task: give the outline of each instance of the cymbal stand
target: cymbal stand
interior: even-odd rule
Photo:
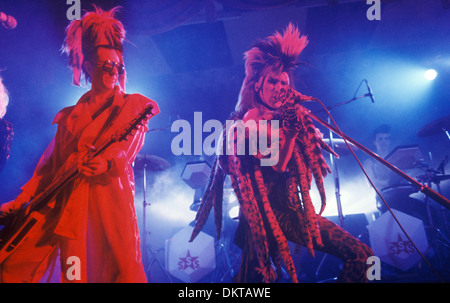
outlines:
[[[330,154],[330,163],[331,163],[334,182],[335,188],[335,194],[337,206],[339,225],[344,229],[345,229],[344,224],[344,218],[342,209],[340,189],[340,184],[339,179],[338,168],[337,163],[332,154]],[[317,267],[315,272],[316,278],[318,277],[321,269],[325,262],[327,258],[328,254],[325,254]],[[329,134],[330,144],[329,144],[333,151],[334,150],[335,150],[333,139],[333,133],[330,129]],[[329,116],[328,119],[328,123],[330,123],[331,122]]]
[[[429,223],[425,228],[431,231],[430,232],[429,236],[436,255],[435,254],[439,267],[441,268],[445,265],[443,261],[449,259],[450,245],[450,240],[446,236],[441,230],[434,222],[430,207],[430,199],[427,195],[424,200],[425,202]],[[428,170],[425,176],[420,176],[419,180],[426,184],[431,188],[433,183],[435,183],[438,192],[441,193],[440,184],[439,178],[436,178],[436,171],[432,170]],[[448,230],[447,220],[445,211],[447,210],[441,206],[444,223],[446,229]]]
[[[225,271],[218,281],[219,283],[223,283],[228,274],[232,279],[235,273],[234,268],[236,264],[237,260],[234,260],[234,262],[231,262],[231,257],[236,257],[228,250],[231,249],[232,241],[230,240],[229,231],[232,228],[229,220],[233,221],[233,218],[230,218],[229,214],[230,208],[229,209],[230,203],[230,199],[232,191],[233,193],[233,188],[229,187],[224,189],[224,198],[227,202],[226,216],[223,216],[223,222],[221,232],[221,236],[216,245],[219,247],[217,251],[218,251],[217,255],[224,254],[226,265]]]
[[[143,244],[143,258],[147,264],[146,263],[145,271],[146,275],[149,271],[151,266],[156,262],[161,269],[167,277],[171,284],[173,281],[170,275],[166,270],[157,257],[156,254],[159,250],[155,251],[154,252],[152,248],[147,239],[151,232],[147,230],[147,207],[151,205],[151,204],[147,202],[146,196],[147,186],[147,163],[144,162],[142,166],[143,176],[143,237],[144,235]],[[151,277],[151,275],[149,274],[146,276]],[[149,254],[151,258],[149,259]]]
[[[442,194],[440,186],[441,181],[449,178],[449,176],[445,175],[445,167],[448,162],[448,156],[445,156],[444,160],[442,161],[437,169],[430,169],[427,164],[425,174],[418,176],[417,179],[419,182],[424,184],[431,188],[433,183],[436,185],[437,193]],[[430,227],[435,227],[432,216],[430,205],[430,197],[426,195],[425,197],[425,201],[429,223]],[[444,222],[447,233],[449,231],[446,213],[447,209],[441,206],[442,218]]]
[[[230,274],[231,279],[234,275],[234,272],[233,265],[231,262],[230,256],[226,246],[226,240],[225,242],[221,236],[221,239],[215,244],[218,246],[217,253],[219,256],[222,252],[223,253],[225,258],[226,264],[226,268],[223,275],[221,277],[218,282],[223,283],[227,275]]]
[[[334,158],[334,157],[331,153],[330,156],[330,161],[333,168],[332,170],[333,172],[335,188],[335,192],[337,207],[339,222],[341,227],[344,228],[344,218],[342,208],[340,190],[340,185],[338,171],[337,163]],[[334,150],[335,150],[334,146],[333,137],[333,133],[330,129],[329,133],[330,143],[330,147]],[[330,118],[328,118],[328,123],[330,123]]]

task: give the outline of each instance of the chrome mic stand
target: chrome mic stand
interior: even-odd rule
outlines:
[[[340,189],[340,184],[339,180],[338,167],[333,155],[334,154],[330,154],[330,163],[332,167],[332,170],[335,188],[335,194],[338,214],[339,224],[345,230],[344,223],[344,218],[342,209]],[[317,268],[315,274],[316,278],[318,278],[322,267],[328,255],[324,255]],[[335,148],[333,136],[333,132],[329,129],[329,141],[330,139],[329,145],[334,152]],[[328,117],[328,123],[330,123],[330,117]]]
[[[341,227],[344,228],[344,218],[342,208],[340,190],[340,185],[337,164],[332,154],[330,154],[330,161],[333,168],[332,168],[334,179],[335,188],[335,192],[337,207],[339,222]],[[335,150],[334,146],[333,137],[333,133],[330,129],[329,133],[330,143],[330,147],[334,150]],[[328,122],[330,123],[330,118],[328,118]]]
[[[147,207],[152,204],[147,202],[147,193],[146,195],[147,189],[147,164],[144,158],[142,162],[143,182],[143,188],[142,186],[143,192],[143,224],[142,222],[143,230],[143,259],[146,263],[145,270],[146,276],[149,271],[151,266],[156,262],[161,269],[168,278],[171,284],[173,280],[159,260],[156,255],[157,251],[153,251],[151,246],[148,242],[148,235],[152,234],[147,229]],[[152,258],[149,261],[149,251]]]
[[[344,228],[344,217],[342,207],[340,189],[340,185],[338,171],[337,163],[332,154],[330,154],[330,161],[332,168],[333,176],[334,178],[335,192],[337,207],[339,223],[342,228]],[[342,102],[338,103],[327,108],[328,112],[329,111],[340,106],[348,104],[362,98],[368,97],[372,97],[372,94],[369,90],[369,93],[364,94],[360,96],[356,96],[356,92],[352,99]],[[335,146],[333,136],[333,131],[330,127],[326,127],[329,131],[329,141],[330,139],[329,145],[335,152]],[[362,80],[357,90],[358,91],[362,83],[368,80]],[[328,124],[331,124],[331,119],[328,115]]]

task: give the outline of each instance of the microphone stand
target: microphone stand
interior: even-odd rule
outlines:
[[[337,164],[331,153],[330,156],[330,161],[333,168],[332,172],[333,172],[335,188],[335,192],[337,207],[339,222],[341,227],[344,228],[344,218],[342,209],[340,190],[340,185],[338,173],[338,169]],[[330,129],[329,133],[330,143],[330,147],[334,150],[335,150],[334,146],[333,137],[333,133]],[[328,123],[330,122],[330,118],[328,118]]]
[[[340,191],[340,186],[337,163],[330,153],[330,162],[333,169],[332,169],[334,180],[335,188],[335,192],[337,207],[339,223],[342,228],[344,228],[344,218],[342,208],[341,198]],[[372,94],[368,93],[358,97],[354,97],[351,99],[331,106],[326,109],[330,111],[340,106],[345,105],[362,98],[370,96]],[[329,134],[330,144],[329,144],[333,151],[334,149],[335,151],[333,137],[333,133],[330,128]],[[328,117],[328,125],[330,122],[330,117]]]
[[[369,97],[373,94],[369,93],[366,93],[366,94],[356,97],[354,97],[351,99],[350,100],[335,104],[326,108],[330,111],[342,105],[345,105],[352,102],[362,98]]]
[[[423,193],[437,202],[448,209],[450,209],[450,200],[445,197],[432,189],[426,184],[422,184],[402,171],[379,156],[361,144],[340,131],[326,122],[319,118],[315,114],[309,113],[310,117],[331,131],[340,136],[360,149],[370,156],[409,182],[416,187]],[[349,101],[345,102],[348,103]]]
[[[340,189],[340,184],[338,170],[337,162],[332,154],[330,154],[330,161],[332,168],[333,177],[335,188],[335,195],[338,215],[339,225],[345,230],[344,221],[344,217],[342,207]],[[357,97],[353,97],[352,99],[327,107],[327,110],[330,111],[335,108],[339,107],[339,106],[347,104],[370,95],[369,93]],[[319,277],[320,271],[326,259],[327,255],[325,255],[322,259],[315,271],[316,278]],[[333,131],[329,128],[329,137],[330,141],[329,145],[334,152],[335,150],[333,138]],[[330,116],[328,116],[328,125],[330,122]],[[312,114],[309,115],[313,118]],[[322,112],[323,110],[319,111]]]

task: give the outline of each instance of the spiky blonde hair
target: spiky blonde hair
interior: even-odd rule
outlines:
[[[301,35],[297,27],[290,22],[285,30],[281,33],[277,31],[272,36],[256,41],[244,55],[245,63],[245,70],[246,76],[243,82],[240,93],[238,102],[235,109],[238,117],[256,105],[255,93],[254,86],[257,81],[272,71],[287,72],[292,81],[292,72],[299,64],[296,59],[308,44],[307,36]]]
[[[108,11],[104,11],[100,8],[94,5],[94,11],[90,12],[86,12],[80,20],[73,20],[66,29],[66,37],[62,49],[63,53],[67,54],[69,58],[69,65],[72,69],[73,73],[73,85],[81,86],[81,81],[82,75],[87,82],[89,78],[83,67],[83,61],[92,59],[96,54],[97,47],[104,47],[114,49],[118,51],[121,62],[123,65],[123,43],[126,33],[122,23],[115,18],[120,7],[115,7]],[[125,83],[126,75],[125,73],[119,77],[119,82],[122,89],[125,90]]]

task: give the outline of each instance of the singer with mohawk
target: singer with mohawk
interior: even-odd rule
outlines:
[[[123,57],[123,42],[125,38],[125,31],[120,21],[116,20],[117,7],[107,12],[95,7],[94,11],[85,13],[81,20],[73,20],[67,28],[63,52],[68,55],[73,73],[73,85],[81,86],[83,77],[92,86],[75,105],[62,109],[56,116],[53,123],[58,125],[56,135],[42,156],[31,179],[22,188],[21,194],[13,201],[1,205],[2,217],[14,215],[29,201],[37,195],[61,173],[73,167],[77,170],[78,174],[61,188],[48,204],[52,209],[15,250],[0,264],[1,282],[38,282],[56,276],[63,282],[147,282],[141,258],[139,233],[134,205],[134,178],[131,165],[144,143],[145,134],[148,129],[147,122],[139,127],[125,141],[115,142],[95,157],[86,157],[88,153],[106,142],[146,108],[152,106],[152,116],[159,114],[159,109],[155,102],[139,94],[125,94],[126,75]]]
[[[307,97],[293,90],[293,71],[298,65],[297,58],[308,43],[307,36],[301,36],[295,25],[289,24],[285,30],[254,43],[245,54],[245,68],[246,76],[243,82],[235,111],[231,116],[231,120],[256,121],[280,121],[279,138],[279,162],[273,166],[262,166],[259,160],[263,155],[241,155],[237,153],[218,156],[215,160],[209,182],[196,217],[196,224],[191,238],[191,242],[204,226],[213,207],[217,229],[217,237],[221,235],[223,185],[226,175],[230,177],[232,186],[240,205],[239,225],[236,230],[235,242],[242,250],[240,270],[234,278],[234,282],[274,282],[281,278],[281,265],[283,261],[292,282],[299,282],[287,240],[306,247],[311,255],[317,250],[332,254],[343,260],[344,265],[338,278],[340,282],[366,282],[367,258],[373,254],[371,249],[335,224],[321,216],[326,204],[326,200],[323,179],[330,170],[321,153],[321,148],[333,153],[330,147],[323,142],[305,108],[298,104]],[[311,183],[313,178],[319,191],[322,202],[321,210],[316,214],[310,194]],[[226,136],[235,136],[225,131],[222,142],[226,142]]]

